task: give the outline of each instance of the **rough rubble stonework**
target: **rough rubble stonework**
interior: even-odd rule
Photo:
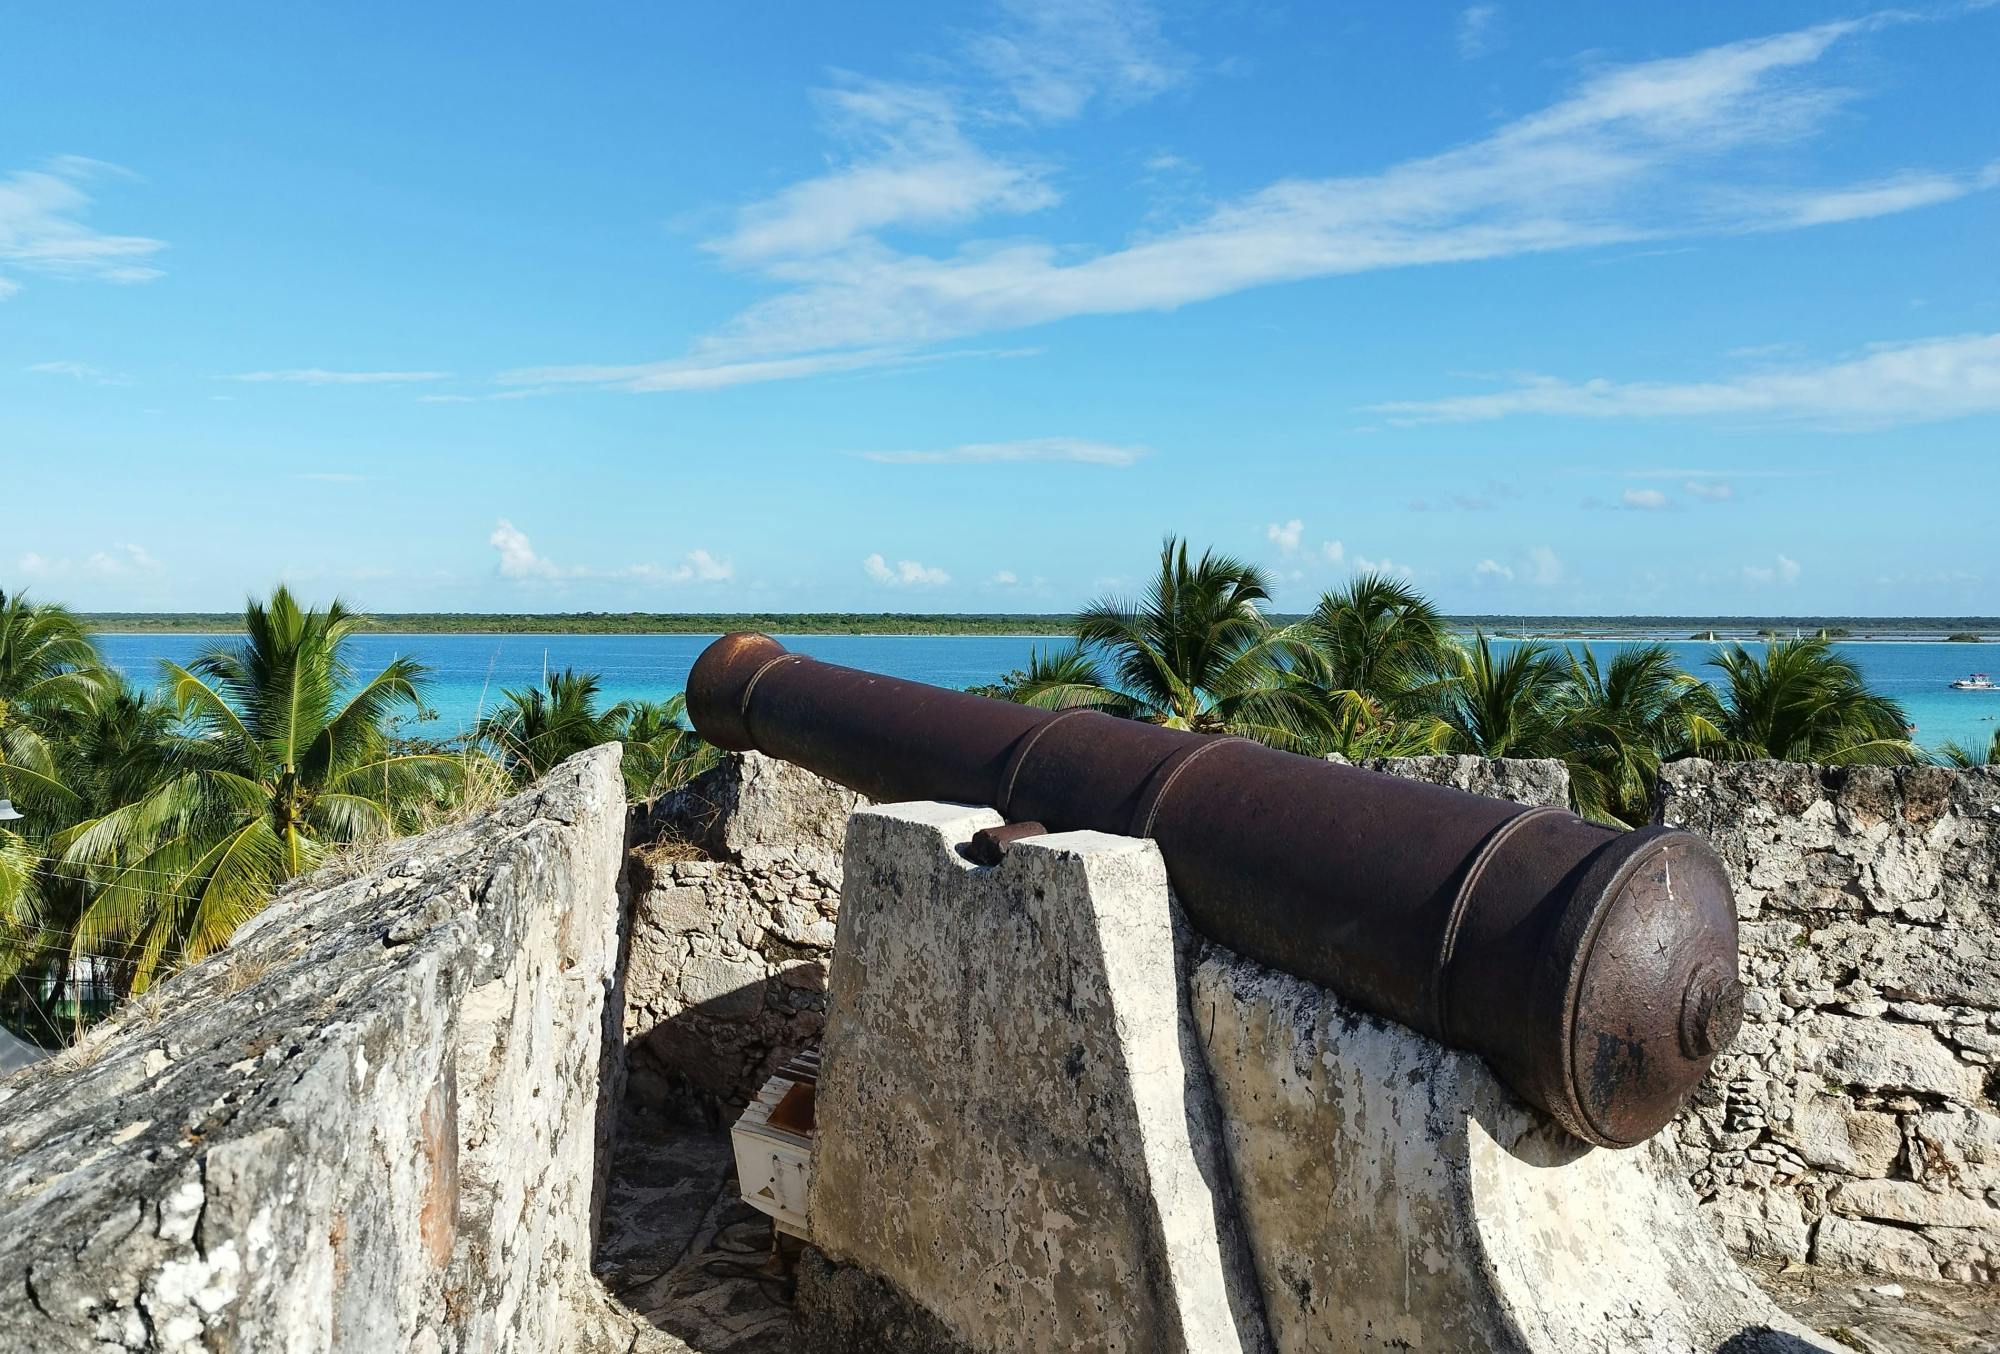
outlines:
[[[1374,758],[1355,763],[1365,769],[1402,778],[1421,781],[1534,806],[1568,804],[1569,776],[1565,764],[1556,759],[1491,759],[1464,754],[1398,758]]]
[[[1744,1031],[1674,1132],[1730,1246],[1750,1256],[1886,1276],[1988,1283],[2000,1277],[2000,814],[2000,769],[1822,768],[1790,764],[1682,762],[1663,769],[1659,817],[1703,834],[1721,854],[1736,886],[1747,996]]]
[[[715,1109],[741,1108],[775,1069],[818,1036],[824,1022],[826,980],[841,886],[841,853],[848,815],[862,802],[859,796],[785,763],[752,752],[732,758],[654,808],[627,867],[633,908],[624,1023],[635,1100],[665,1106],[691,1089]]]
[[[0,1351],[491,1351],[587,1350],[599,1296],[589,1271],[594,1205],[619,1077],[606,1063],[606,1007],[615,1008],[623,802],[616,747],[576,757],[529,791],[466,823],[396,846],[385,866],[343,882],[320,874],[285,893],[216,956],[165,983],[73,1051],[0,1083]]]

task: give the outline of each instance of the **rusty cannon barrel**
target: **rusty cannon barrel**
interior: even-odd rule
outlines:
[[[686,704],[697,732],[726,750],[761,750],[884,802],[925,799],[989,805],[1011,821],[1152,838],[1190,922],[1213,940],[1443,1042],[1480,1053],[1515,1092],[1591,1144],[1623,1148],[1646,1140],[1670,1119],[1736,1032],[1742,1009],[1735,912],[1725,870],[1703,841],[1681,830],[1604,828],[1559,808],[1534,808],[1271,749],[1246,739],[1190,733],[1080,710],[1053,712],[819,662],[757,634],[735,633],[711,643],[691,671]]]

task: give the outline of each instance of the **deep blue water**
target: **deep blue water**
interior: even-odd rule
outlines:
[[[353,641],[357,667],[371,671],[399,653],[416,658],[433,671],[426,698],[436,715],[420,731],[441,737],[463,731],[508,688],[536,683],[544,670],[571,667],[599,674],[606,700],[662,699],[681,690],[694,659],[713,636],[687,635],[364,635]],[[1977,667],[2000,673],[2000,649],[1979,645],[1909,642],[1869,642],[1836,645],[1856,662],[1874,687],[1902,703],[1927,747],[1951,739],[1983,749],[2000,725],[2000,693],[1951,692],[1947,683]],[[832,662],[956,688],[986,682],[1026,663],[1031,648],[1061,643],[1060,636],[779,636],[788,648]],[[99,645],[109,662],[133,679],[144,679],[162,659],[185,661],[226,636],[149,634],[99,636]],[[1675,641],[1667,646],[1687,669],[1703,676],[1716,645]],[[1615,642],[1593,642],[1590,647],[1605,656],[1619,648]]]

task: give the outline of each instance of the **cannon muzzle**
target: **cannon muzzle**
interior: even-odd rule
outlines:
[[[1678,829],[1613,830],[1557,808],[1533,808],[1272,749],[1246,739],[1190,733],[1084,710],[1048,711],[818,662],[758,634],[734,633],[712,643],[690,674],[686,705],[697,732],[726,750],[761,750],[884,802],[927,799],[990,805],[1011,821],[1038,821],[1052,831],[1091,829],[1154,839],[1189,921],[1211,939],[1453,1046],[1479,1052],[1516,1093],[1589,1143],[1621,1148],[1645,1141],[1672,1117],[1737,1031],[1742,1011],[1735,912],[1724,868],[1702,840]]]

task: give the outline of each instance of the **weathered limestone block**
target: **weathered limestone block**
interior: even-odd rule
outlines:
[[[392,847],[387,863],[356,879],[313,876],[241,929],[227,951],[173,978],[69,1053],[0,1084],[0,1351],[528,1351],[593,1348],[586,1333],[599,1299],[588,1269],[602,1142],[618,1077],[605,1063],[607,999],[615,987],[624,804],[615,746],[569,760],[531,790],[464,824]]]
[[[1876,1092],[1910,1092],[1965,1103],[1978,1099],[1983,1080],[1978,1068],[1959,1060],[1952,1050],[1922,1026],[1892,1022],[1879,1017],[1868,1019],[1822,1015],[1803,1027],[1801,1053],[1816,1067],[1838,1082]]]
[[[981,1351],[1259,1351],[1267,1347],[1255,1285],[1239,1243],[1210,1096],[1183,994],[1185,946],[1157,850],[1148,842],[1085,831],[1018,842],[996,868],[975,868],[953,849],[1000,818],[988,809],[922,803],[870,809],[852,818],[822,1069],[810,1212],[813,1242],[834,1264],[808,1267],[799,1299],[813,1349],[870,1350],[936,1322],[960,1348]]]
[[[1876,1178],[1885,1174],[1902,1151],[1903,1131],[1895,1115],[1855,1109],[1844,1099],[1808,1088],[1795,1106],[1790,1121],[1774,1132],[1774,1137],[1792,1146],[1806,1164],[1847,1175]]]
[[[1354,764],[1370,770],[1407,779],[1418,780],[1533,806],[1568,804],[1570,781],[1566,765],[1557,759],[1492,759],[1469,755],[1435,755],[1406,758],[1370,758]]]
[[[839,853],[847,816],[862,801],[851,792],[786,763],[751,753],[733,757],[655,806],[627,869],[634,911],[625,986],[625,1024],[634,1096],[639,1102],[667,1107],[693,1097],[720,1113],[744,1105],[769,1075],[817,1036],[824,1020],[825,967],[834,942],[841,876]]]
[[[730,755],[718,768],[661,800],[652,816],[720,859],[733,861],[752,871],[815,876],[839,888],[846,818],[862,800],[855,793],[787,763],[754,752]]]
[[[1669,1164],[1646,1148],[1622,1153],[1588,1148],[1515,1099],[1478,1059],[1356,1010],[1323,990],[1213,948],[1194,972],[1192,1002],[1223,1117],[1233,1176],[1278,1350],[1678,1351],[1789,1351],[1838,1348],[1796,1326],[1736,1268]],[[1800,1231],[1804,1220],[1786,1216],[1778,1225]]]

